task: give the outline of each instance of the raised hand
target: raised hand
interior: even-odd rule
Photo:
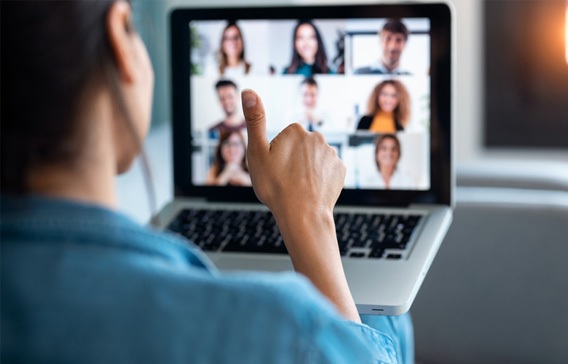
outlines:
[[[253,90],[244,90],[242,94],[243,108],[247,126],[248,138],[247,154],[250,174],[254,190],[258,198],[269,207],[275,218],[296,271],[307,276],[319,290],[331,300],[345,317],[356,322],[361,322],[349,290],[341,262],[333,217],[333,208],[341,191],[345,176],[345,167],[337,155],[334,149],[329,146],[321,134],[307,132],[298,124],[291,124],[269,143],[266,136],[266,120],[264,108],[261,100]]]

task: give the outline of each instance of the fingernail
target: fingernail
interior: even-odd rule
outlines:
[[[242,91],[242,94],[243,104],[246,108],[250,108],[255,106],[257,102],[256,96],[254,92],[250,89],[246,89]]]

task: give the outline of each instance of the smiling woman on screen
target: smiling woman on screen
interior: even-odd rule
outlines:
[[[367,115],[363,116],[360,120],[357,127],[358,130],[368,130],[375,133],[393,133],[404,130],[407,126],[410,116],[410,96],[405,86],[399,80],[386,80],[376,85],[369,98]]]

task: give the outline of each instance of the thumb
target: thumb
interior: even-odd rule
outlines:
[[[254,150],[267,151],[269,146],[266,134],[266,120],[265,111],[260,97],[251,89],[244,89],[241,94],[243,110],[246,122],[248,138],[248,146],[249,150]]]

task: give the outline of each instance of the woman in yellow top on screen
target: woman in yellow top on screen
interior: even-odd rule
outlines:
[[[378,84],[374,89],[369,98],[368,105],[368,114],[362,117],[359,122],[357,128],[359,130],[368,130],[375,133],[393,133],[404,130],[408,123],[410,116],[410,97],[408,92],[404,85],[399,81],[395,80],[387,80]]]

